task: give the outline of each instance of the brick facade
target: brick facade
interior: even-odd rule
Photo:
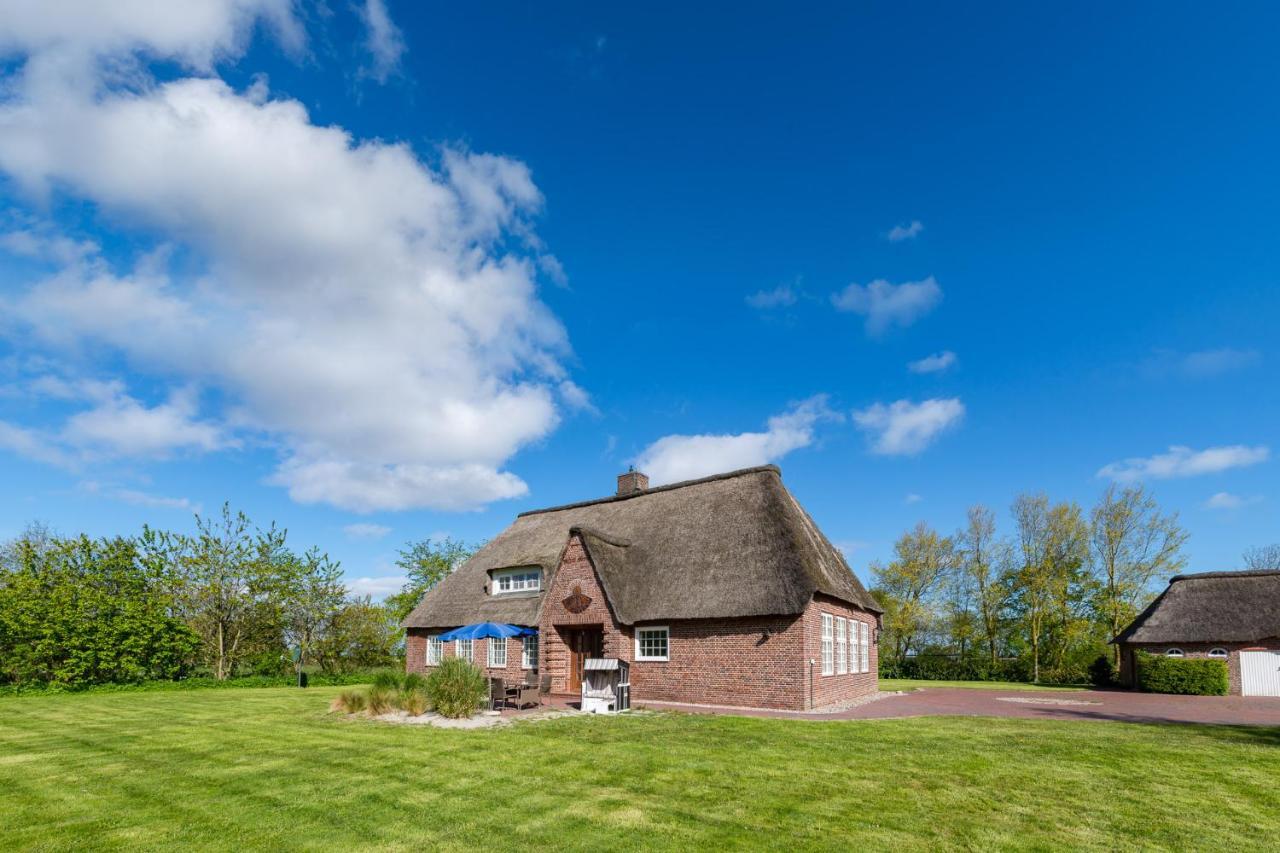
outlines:
[[[725,619],[675,620],[631,626],[618,623],[579,535],[570,535],[556,572],[545,591],[539,626],[539,683],[549,683],[552,694],[570,692],[570,654],[566,630],[597,626],[602,634],[604,656],[629,661],[633,702],[647,700],[799,710],[842,702],[877,690],[876,616],[827,596],[817,595],[802,614]],[[868,636],[872,639],[868,673],[821,675],[821,614],[868,623]],[[635,629],[661,624],[669,629],[668,661],[636,661]],[[426,672],[426,636],[434,631],[410,628],[407,639],[408,671]],[[486,670],[511,681],[522,680],[520,639],[509,639],[506,670]],[[474,660],[483,667],[487,662],[487,640],[476,640]],[[446,644],[446,654],[455,653],[456,644]],[[564,601],[572,598],[572,610]]]
[[[1240,652],[1246,650],[1280,650],[1280,636],[1255,642],[1169,643],[1125,643],[1121,645],[1120,682],[1126,686],[1135,687],[1135,655],[1137,651],[1145,651],[1154,655],[1164,655],[1171,648],[1181,649],[1187,658],[1208,658],[1211,650],[1218,648],[1225,649],[1228,653],[1227,659],[1229,683],[1228,691],[1229,695],[1242,695],[1240,661]]]
[[[488,666],[489,639],[478,639],[473,641],[472,660],[485,671],[489,677],[500,677],[509,683],[522,682],[532,671],[522,668],[523,638],[507,638],[507,664],[504,668]],[[427,637],[441,633],[445,630],[408,629],[406,637],[406,671],[427,674],[434,668],[426,664]],[[457,656],[458,644],[454,642],[444,643],[443,653],[445,657]]]

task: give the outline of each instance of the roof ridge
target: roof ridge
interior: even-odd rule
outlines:
[[[630,547],[631,543],[629,539],[604,532],[594,527],[587,525],[571,525],[569,529],[570,534],[585,534],[602,541],[612,546],[625,548]]]
[[[1254,570],[1216,571],[1180,574],[1172,577],[1168,583],[1191,579],[1250,577],[1254,577],[1280,575],[1280,569],[1258,569]]]
[[[778,466],[770,464],[736,470],[649,488],[639,492],[625,495],[615,495],[584,501],[525,511],[518,514],[517,518],[533,515],[548,513],[594,505],[635,499],[658,493],[752,474],[768,472],[777,475],[781,480],[781,471]]]

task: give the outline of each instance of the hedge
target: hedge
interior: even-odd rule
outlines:
[[[1140,651],[1137,655],[1137,675],[1138,687],[1143,691],[1157,693],[1193,695],[1225,695],[1228,691],[1228,671],[1225,661],[1205,658],[1178,658],[1154,655]]]
[[[282,675],[257,675],[234,678],[221,681],[207,677],[195,677],[177,680],[159,680],[125,684],[106,684],[85,686],[13,684],[0,684],[0,696],[41,695],[47,694],[140,692],[181,690],[291,687],[297,684],[296,674]],[[370,683],[380,671],[326,674],[318,673],[308,675],[308,684],[313,687],[350,685]]]

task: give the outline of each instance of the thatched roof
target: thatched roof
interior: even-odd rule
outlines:
[[[764,466],[650,489],[637,493],[527,512],[426,595],[404,623],[408,627],[449,627],[484,620],[537,625],[542,594],[490,596],[486,587],[493,569],[536,565],[544,569],[543,589],[547,589],[571,533],[580,533],[618,619],[625,624],[651,620],[742,617],[801,613],[816,591],[878,613],[882,611],[851,571],[838,550],[827,540],[783,484],[778,467]]]
[[[1280,570],[1215,572],[1182,575],[1172,578],[1167,589],[1112,642],[1143,643],[1245,642],[1280,636]]]

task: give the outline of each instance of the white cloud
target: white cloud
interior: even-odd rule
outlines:
[[[41,432],[0,420],[0,448],[28,459],[47,464],[65,468],[73,468],[76,463],[74,457],[62,450]]]
[[[407,576],[401,575],[369,577],[361,577],[347,580],[346,586],[350,595],[359,597],[370,596],[375,600],[381,600],[392,594],[398,593],[408,580]]]
[[[904,498],[904,504],[908,505],[912,505],[923,501],[923,497],[916,493],[908,493]]]
[[[130,489],[117,487],[93,481],[83,481],[77,485],[80,490],[86,493],[104,497],[137,506],[188,511],[194,513],[202,512],[202,505],[185,497],[171,497]]]
[[[1203,506],[1207,509],[1226,510],[1232,510],[1262,502],[1262,496],[1258,495],[1252,496],[1241,496],[1226,492],[1217,492],[1204,502]]]
[[[781,307],[788,307],[794,305],[798,298],[792,287],[788,285],[780,285],[772,290],[761,290],[746,297],[745,301],[749,306],[757,309],[766,310]]]
[[[933,276],[923,280],[895,285],[885,280],[876,280],[866,285],[850,284],[844,290],[832,295],[831,300],[837,310],[859,314],[866,318],[866,331],[872,335],[880,335],[893,326],[907,327],[939,304],[944,294]]]
[[[907,363],[908,370],[914,373],[921,374],[943,372],[956,363],[957,357],[954,352],[947,350]]]
[[[1217,473],[1234,468],[1252,466],[1266,461],[1271,454],[1267,446],[1232,445],[1206,448],[1198,451],[1185,446],[1171,446],[1166,453],[1145,457],[1132,457],[1119,462],[1108,464],[1098,471],[1097,476],[1121,482],[1129,482],[1146,479],[1180,478]]]
[[[239,93],[213,75],[152,82],[135,66],[125,85],[99,68],[127,64],[143,54],[204,70],[242,49],[257,14],[290,39],[301,32],[288,2],[200,2],[187,17],[138,3],[88,4],[86,16],[41,14],[0,15],[0,46],[26,60],[3,79],[9,95],[0,105],[0,171],[35,198],[61,192],[93,205],[106,217],[160,236],[184,258],[173,264],[163,246],[122,271],[96,255],[78,259],[0,302],[0,310],[31,345],[71,364],[96,363],[77,357],[97,350],[122,357],[134,373],[178,389],[201,387],[222,410],[209,420],[171,401],[146,414],[123,404],[69,421],[69,437],[134,452],[176,445],[209,451],[228,442],[212,425],[280,447],[282,462],[270,481],[286,486],[295,499],[352,509],[467,508],[526,493],[524,482],[502,468],[519,449],[546,436],[560,421],[556,397],[575,405],[563,362],[570,352],[564,329],[537,296],[538,278],[546,253],[532,226],[543,200],[526,165],[512,159],[445,147],[428,163],[405,144],[354,139],[340,127],[314,125],[301,102],[271,96],[264,80]],[[132,418],[148,428],[133,442],[114,427]],[[94,74],[55,72],[67,64]]]
[[[916,403],[906,400],[899,400],[888,405],[878,403],[853,413],[855,424],[873,435],[872,452],[882,455],[913,455],[921,452],[946,430],[957,425],[964,416],[965,408],[958,398],[935,398]]]
[[[887,235],[887,239],[891,242],[899,242],[917,237],[924,229],[923,224],[918,220],[913,220],[909,224],[905,225],[900,224],[891,229]]]
[[[343,527],[344,534],[350,539],[381,539],[388,535],[393,529],[388,526],[372,523],[354,523]]]
[[[386,7],[384,0],[365,0],[365,4],[357,9],[366,29],[365,45],[372,59],[372,66],[364,73],[381,84],[396,70],[405,48],[404,40],[399,29],[391,19]]]
[[[826,395],[817,395],[792,406],[787,412],[768,419],[766,431],[735,434],[670,435],[657,440],[642,451],[636,459],[636,467],[647,474],[654,485],[679,481],[774,462],[792,451],[812,444],[815,439],[815,427],[819,422],[839,419],[839,415],[828,408]]]
[[[61,437],[64,442],[75,447],[96,450],[109,456],[164,457],[174,450],[187,449],[206,452],[220,449],[230,444],[216,425],[197,420],[195,394],[190,389],[174,391],[168,401],[151,407],[123,394],[115,394],[87,410],[79,412],[68,418]]]
[[[1183,353],[1165,349],[1155,351],[1142,363],[1141,368],[1146,374],[1159,378],[1178,376],[1193,379],[1206,379],[1241,370],[1257,365],[1261,360],[1261,353],[1254,349],[1238,349],[1231,346]]]
[[[586,412],[591,414],[598,415],[599,411],[592,401],[588,392],[570,380],[565,380],[560,383],[558,388],[561,399],[570,410]]]

